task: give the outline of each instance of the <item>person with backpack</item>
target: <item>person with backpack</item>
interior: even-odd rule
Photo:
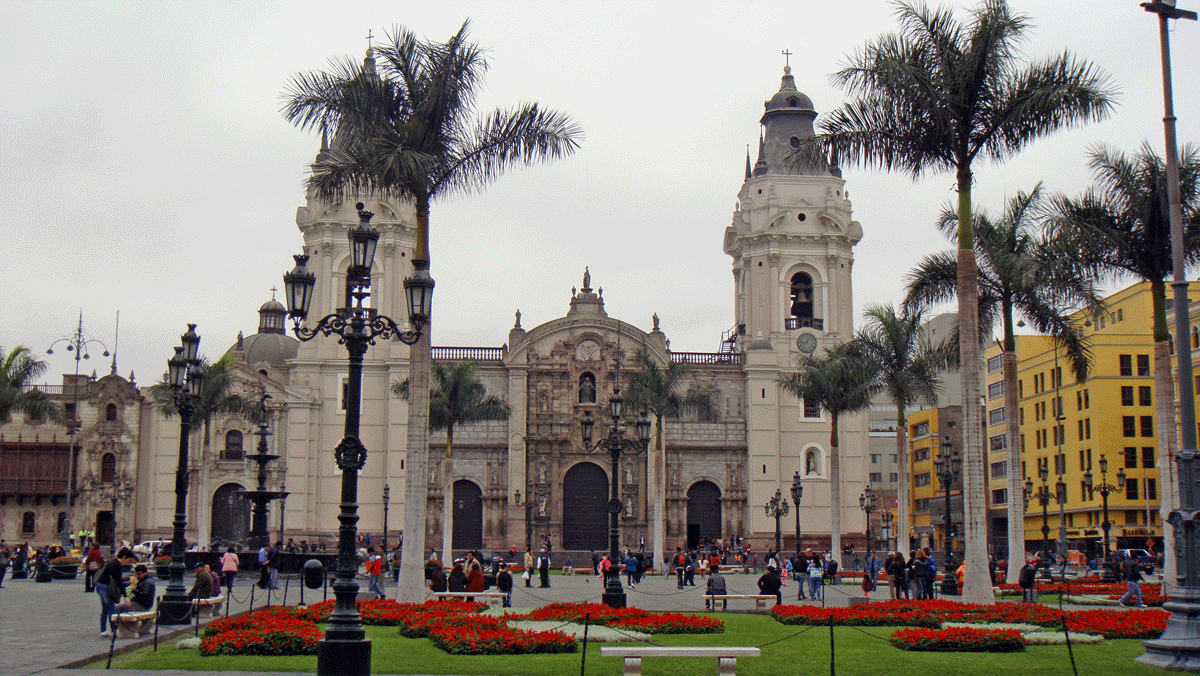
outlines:
[[[913,587],[913,598],[916,600],[922,600],[932,598],[929,579],[930,565],[928,558],[924,550],[917,549],[910,568],[911,580]]]
[[[674,558],[674,564],[676,569],[677,579],[677,589],[683,589],[684,585],[684,577],[686,572],[687,558],[683,553],[681,548],[677,546]]]
[[[385,599],[386,595],[380,586],[380,578],[382,574],[382,557],[377,554],[373,546],[368,548],[368,558],[365,564],[365,569],[368,579],[368,590],[376,594],[379,599]]]
[[[1133,606],[1132,601],[1136,596],[1136,607],[1141,608],[1145,607],[1140,590],[1139,582],[1143,579],[1138,562],[1133,556],[1126,557],[1122,565],[1122,572],[1128,586],[1127,591],[1119,598],[1118,603],[1122,606]]]
[[[1036,603],[1038,594],[1035,586],[1037,570],[1035,562],[1033,558],[1027,557],[1024,565],[1020,570],[1018,574],[1018,583],[1022,590],[1022,602],[1031,603]]]
[[[824,571],[820,555],[816,553],[810,560],[807,571],[809,587],[809,597],[815,600],[821,597],[821,588],[823,580]]]

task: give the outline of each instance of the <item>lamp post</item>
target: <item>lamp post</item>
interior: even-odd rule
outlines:
[[[944,572],[941,593],[944,595],[958,595],[957,580],[952,568],[953,560],[953,539],[954,531],[951,506],[951,488],[957,479],[961,469],[961,457],[951,440],[949,435],[945,435],[941,447],[941,452],[934,462],[935,470],[945,494],[944,535],[946,555],[944,565]]]
[[[1189,339],[1189,283],[1185,274],[1185,257],[1181,202],[1181,194],[1170,60],[1169,19],[1197,20],[1197,13],[1177,8],[1175,0],[1155,0],[1141,4],[1145,10],[1158,15],[1164,106],[1165,161],[1169,219],[1172,245],[1174,313],[1180,444],[1176,459],[1178,470],[1178,501],[1168,518],[1175,538],[1174,552],[1164,552],[1164,556],[1175,556],[1175,583],[1168,592],[1170,602],[1165,607],[1171,611],[1164,632],[1158,639],[1146,642],[1147,652],[1137,658],[1138,662],[1156,667],[1192,671],[1200,670],[1200,649],[1194,637],[1200,634],[1200,544],[1196,516],[1200,501],[1197,476],[1200,453],[1197,449],[1191,350]],[[1169,474],[1167,466],[1160,469],[1162,475]]]
[[[53,354],[53,347],[65,341],[67,352],[74,352],[75,370],[75,377],[72,383],[73,402],[71,415],[66,423],[67,433],[70,439],[67,463],[68,473],[65,495],[65,514],[60,534],[63,548],[70,551],[73,534],[71,524],[73,487],[74,483],[75,451],[76,438],[80,423],[78,407],[80,398],[79,375],[81,359],[91,359],[87,349],[90,344],[96,344],[104,348],[103,356],[109,356],[109,352],[102,342],[97,339],[88,337],[83,331],[81,310],[76,330],[71,336],[54,341],[46,351],[47,354]]]
[[[883,512],[881,516],[882,521],[885,532],[881,534],[881,541],[883,545],[888,551],[892,551],[891,542],[891,529],[894,517],[890,509]]]
[[[98,499],[110,502],[112,518],[112,552],[114,557],[118,549],[116,533],[117,533],[117,503],[126,504],[132,491],[130,486],[123,484],[119,476],[114,475],[111,483],[105,485],[98,493]]]
[[[798,563],[802,554],[800,512],[799,510],[803,493],[803,488],[801,476],[798,469],[794,474],[791,486],[791,493],[794,504],[796,508],[795,513],[795,531],[796,537],[795,546],[797,561]]]
[[[867,559],[870,560],[873,550],[871,532],[871,514],[877,510],[877,502],[878,498],[873,493],[869,484],[860,497],[860,509],[866,514],[866,535]]]
[[[1043,515],[1043,524],[1041,530],[1043,537],[1040,566],[1042,570],[1042,577],[1047,580],[1051,579],[1049,568],[1049,558],[1050,554],[1048,516],[1048,505],[1052,497],[1047,484],[1049,473],[1047,464],[1039,467],[1039,477],[1042,485],[1035,491],[1032,478],[1027,478],[1025,486],[1025,494],[1027,498],[1036,498],[1042,507]]]
[[[765,506],[765,512],[768,517],[773,517],[775,521],[775,551],[778,555],[781,547],[781,533],[780,522],[781,516],[786,516],[789,511],[789,504],[786,498],[783,497],[780,489],[777,489],[776,493],[768,502]]]
[[[1102,495],[1103,520],[1101,526],[1104,534],[1103,545],[1103,553],[1101,565],[1101,582],[1113,582],[1114,578],[1110,563],[1109,535],[1111,526],[1108,511],[1108,494],[1124,489],[1127,478],[1123,468],[1117,472],[1117,486],[1107,483],[1107,476],[1108,462],[1105,455],[1101,455],[1099,461],[1102,476],[1100,484],[1093,484],[1093,476],[1090,470],[1085,473],[1083,479],[1085,488],[1088,492],[1090,500],[1094,498],[1094,492],[1098,492]]]
[[[364,303],[370,297],[371,269],[380,233],[369,223],[373,215],[361,202],[356,205],[360,224],[348,231],[351,259],[346,275],[344,305],[322,318],[310,329],[303,326],[311,305],[316,276],[307,270],[307,255],[295,255],[296,268],[283,276],[289,312],[294,322],[293,330],[300,341],[311,341],[319,335],[336,336],[348,351],[348,377],[343,438],[334,450],[335,461],[342,473],[339,521],[339,538],[336,581],[333,586],[336,600],[323,640],[319,643],[317,673],[323,676],[367,676],[370,671],[371,643],[366,638],[356,604],[358,589],[355,544],[358,505],[357,501],[358,473],[365,465],[367,450],[359,438],[363,356],[376,339],[395,339],[412,346],[421,338],[421,330],[430,315],[430,304],[434,283],[425,270],[418,269],[414,276],[403,280],[409,313],[410,330],[402,330],[395,321]]]
[[[178,460],[175,477],[175,506],[169,582],[159,605],[159,621],[166,624],[181,624],[188,623],[192,609],[183,581],[185,570],[184,555],[185,551],[186,503],[189,482],[188,471],[188,448],[192,420],[202,387],[204,374],[200,368],[201,361],[198,355],[200,337],[195,331],[195,324],[188,324],[188,331],[180,337],[183,345],[175,348],[175,354],[168,362],[167,382],[173,394],[173,403],[180,417]]]
[[[598,441],[596,448],[603,448],[609,451],[611,459],[611,495],[608,508],[610,518],[609,541],[610,566],[607,576],[606,585],[601,601],[613,609],[626,607],[626,596],[621,584],[619,572],[619,533],[618,516],[622,509],[622,503],[618,494],[619,478],[619,458],[623,452],[639,452],[648,449],[651,426],[646,413],[642,412],[635,425],[637,440],[627,438],[621,419],[623,401],[616,389],[609,403],[612,423],[607,437]],[[589,410],[581,422],[582,439],[585,447],[591,447],[595,422]]]
[[[383,523],[382,546],[385,553],[387,550],[388,524],[388,514],[390,498],[390,486],[385,483],[383,491]]]

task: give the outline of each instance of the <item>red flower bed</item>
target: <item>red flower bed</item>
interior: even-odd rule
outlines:
[[[583,623],[586,619],[587,623],[640,631],[645,633],[680,634],[723,633],[724,623],[716,618],[669,613],[652,613],[636,608],[611,608],[602,604],[585,604],[555,603],[533,611],[520,619]]]
[[[471,622],[456,626],[438,624],[430,628],[429,635],[435,645],[450,654],[474,655],[527,654],[574,652],[578,649],[574,638],[561,632],[553,631],[535,632],[510,629],[498,622],[481,624],[475,621],[483,618],[473,617]]]
[[[318,642],[323,638],[323,634],[314,623],[293,617],[281,612],[258,612],[234,618],[216,620],[205,628],[205,636],[201,639],[200,652],[201,656],[226,655],[283,655],[316,654]]]
[[[1155,639],[1164,631],[1169,613],[1159,609],[1114,611],[1103,608],[1102,609],[1069,612],[1067,622],[1070,631],[1101,634],[1108,639]]]
[[[451,628],[457,631],[469,633],[476,628],[504,628],[506,624],[496,617],[444,612],[431,610],[409,614],[399,624],[399,633],[403,636],[410,638],[432,638],[432,631],[437,628]]]
[[[1024,650],[1024,642],[1019,631],[1012,629],[1004,629],[988,630],[957,627],[939,630],[919,628],[901,629],[891,635],[890,640],[897,647],[903,650],[918,651],[990,652],[1015,652]]]
[[[422,604],[402,604],[392,600],[382,599],[357,601],[357,607],[364,625],[396,626],[402,623],[405,617],[413,613],[419,613],[435,607],[441,612],[452,613],[476,613],[485,608],[485,604],[478,602],[467,603],[462,601],[427,601]],[[296,616],[316,623],[327,622],[335,607],[335,601],[329,600],[311,605],[303,609],[295,609]]]
[[[824,608],[809,606],[775,605],[770,613],[778,621],[785,624],[814,625],[828,625],[831,619],[837,625],[870,626],[909,626],[934,628],[939,626],[941,619],[929,613],[906,609],[887,609],[871,610],[855,608]],[[873,608],[884,604],[871,604],[869,608]]]

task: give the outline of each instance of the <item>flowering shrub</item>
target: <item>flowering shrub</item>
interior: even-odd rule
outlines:
[[[903,650],[918,651],[991,652],[1015,652],[1024,650],[1024,643],[1021,633],[1013,629],[980,629],[957,627],[937,630],[922,628],[901,629],[891,635],[890,640],[897,647]]]
[[[441,627],[454,630],[463,633],[468,633],[481,628],[504,628],[504,623],[500,619],[490,616],[469,615],[458,613],[437,612],[431,610],[422,612],[415,612],[405,617],[399,624],[399,633],[403,636],[410,638],[431,638],[433,629]]]
[[[652,613],[636,608],[611,608],[602,604],[585,604],[555,603],[533,611],[519,619],[583,623],[586,619],[588,623],[656,634],[686,634],[721,633],[725,630],[723,621],[711,617],[684,615],[676,613]]]
[[[450,654],[473,655],[524,654],[574,652],[578,649],[575,640],[564,633],[555,631],[535,632],[510,629],[499,623],[478,623],[479,617],[472,617],[472,623],[461,626],[437,625],[430,629],[430,637],[435,645]]]
[[[153,559],[153,563],[156,565],[166,565],[171,563],[173,559],[170,555],[161,555]]]
[[[81,563],[81,559],[71,556],[61,556],[53,558],[49,562],[50,564],[56,566],[77,565]]]
[[[314,623],[297,618],[284,612],[259,612],[232,618],[223,618],[212,622],[206,627],[200,646],[200,654],[204,656],[225,655],[283,655],[316,654],[318,642],[323,638],[323,634]]]
[[[420,613],[435,608],[444,613],[476,613],[485,608],[485,604],[478,602],[467,603],[463,601],[427,601],[422,604],[403,604],[389,599],[373,599],[357,601],[357,607],[364,625],[396,626],[402,624],[404,618],[413,613]],[[298,617],[316,623],[327,622],[335,607],[335,600],[327,600],[309,606],[303,609],[297,609]]]
[[[1067,621],[1069,630],[1103,635],[1107,639],[1150,639],[1157,638],[1165,629],[1168,612],[1159,609],[1131,610],[1116,612],[1104,609],[1069,612]]]
[[[829,625],[832,617],[833,623],[839,625],[868,626],[901,626],[935,628],[941,623],[938,617],[929,613],[904,608],[890,609],[875,609],[885,604],[871,604],[866,608],[824,608],[808,606],[775,605],[771,612],[772,616],[778,621],[784,624],[815,625]]]

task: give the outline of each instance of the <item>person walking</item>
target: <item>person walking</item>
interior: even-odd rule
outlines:
[[[532,587],[532,580],[535,570],[535,560],[529,548],[527,546],[523,562],[525,569],[525,573],[523,576],[525,583],[525,587]]]
[[[257,561],[259,565],[259,579],[256,584],[261,589],[267,589],[270,585],[270,568],[269,564],[270,556],[270,550],[268,544],[264,543],[257,552]]]
[[[115,613],[117,603],[123,599],[122,566],[136,562],[136,558],[130,550],[122,548],[116,556],[108,561],[96,576],[94,589],[102,604],[102,610],[100,626],[100,637],[107,637],[112,635],[109,626],[110,617]]]
[[[627,586],[634,588],[635,584],[638,580],[638,559],[634,556],[632,552],[628,552],[625,562],[625,571],[627,578]]]
[[[227,550],[222,556],[220,560],[221,569],[224,580],[223,584],[226,590],[231,590],[239,569],[240,560],[235,548],[231,546]]]
[[[684,579],[686,573],[687,559],[686,555],[683,554],[681,548],[677,547],[674,557],[674,561],[677,577],[677,589],[683,589],[685,580]]]
[[[377,554],[374,546],[368,547],[368,558],[365,564],[365,571],[368,577],[368,590],[376,594],[378,599],[385,599],[386,595],[380,586],[380,580],[382,573],[382,557]]]
[[[814,600],[821,598],[823,577],[824,573],[821,558],[819,554],[816,554],[810,559],[807,572],[809,587],[809,597]]]
[[[1131,606],[1135,605],[1139,608],[1146,607],[1143,601],[1139,583],[1143,579],[1137,559],[1133,555],[1125,558],[1122,564],[1122,572],[1125,580],[1128,586],[1127,591],[1122,595],[1118,601],[1121,606]],[[1136,597],[1136,604],[1131,603]]]
[[[499,592],[505,594],[502,605],[506,608],[512,607],[513,579],[506,567],[500,570],[496,576],[496,587]]]
[[[278,576],[282,546],[282,540],[273,545],[268,551],[269,585],[269,589],[274,590],[279,589],[278,584]]]
[[[549,574],[550,562],[550,555],[548,547],[543,547],[540,555],[538,558],[539,583],[539,588],[550,588]],[[547,541],[549,539],[547,535]]]
[[[916,600],[922,600],[932,598],[929,583],[930,567],[930,563],[927,556],[923,550],[917,550],[910,569],[913,588],[913,598]]]
[[[83,562],[85,573],[84,581],[85,585],[85,592],[90,593],[94,591],[94,584],[95,578],[103,564],[103,556],[98,545],[93,543],[86,556]]]
[[[877,583],[880,571],[882,566],[881,562],[876,554],[872,552],[868,556],[865,563],[864,574],[866,578],[870,580],[870,589],[867,591],[874,591],[877,587]]]

